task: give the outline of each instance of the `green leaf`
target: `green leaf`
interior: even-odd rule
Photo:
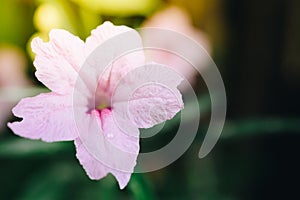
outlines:
[[[65,189],[68,188],[68,184],[70,183],[74,176],[74,170],[72,170],[72,166],[68,163],[55,163],[46,169],[40,171],[34,174],[27,182],[25,188],[23,188],[23,192],[20,193],[19,199],[24,200],[31,200],[35,199],[44,200],[54,200],[65,199],[66,193]]]
[[[132,174],[132,176],[128,186],[128,188],[135,200],[153,200],[157,199],[151,186],[149,181],[146,180],[145,175],[144,175],[136,173],[134,174]]]

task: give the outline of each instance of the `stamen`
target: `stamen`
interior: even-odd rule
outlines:
[[[96,107],[98,110],[102,110],[106,108],[107,108],[111,107],[107,104],[103,103],[104,104],[101,104]]]

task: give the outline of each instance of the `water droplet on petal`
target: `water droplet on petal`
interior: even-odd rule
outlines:
[[[127,147],[131,147],[131,144],[127,143],[125,143],[126,148]]]
[[[113,138],[114,136],[114,135],[109,133],[109,134],[106,135],[107,138]]]

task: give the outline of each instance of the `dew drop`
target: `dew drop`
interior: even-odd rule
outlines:
[[[131,147],[131,144],[127,143],[125,143],[126,148],[127,147]]]
[[[106,137],[109,138],[113,138],[115,136],[112,134],[107,134]]]

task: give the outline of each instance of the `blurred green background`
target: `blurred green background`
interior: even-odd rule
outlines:
[[[228,200],[247,199],[295,199],[299,196],[300,110],[300,2],[296,0],[255,0],[249,1],[227,0],[222,1],[210,0],[77,0],[0,0],[0,138],[0,199],[36,199],[40,200],[56,199],[190,199]],[[226,89],[228,101],[228,110],[226,123],[221,138],[211,153],[203,159],[198,159],[198,154],[209,120],[209,104],[205,90],[200,78],[194,86],[199,93],[199,101],[204,111],[197,136],[192,145],[182,157],[166,168],[146,174],[133,174],[131,181],[124,191],[120,191],[115,180],[111,175],[100,181],[93,181],[88,178],[75,157],[75,149],[72,142],[46,143],[39,141],[32,141],[15,136],[6,126],[6,122],[13,119],[10,110],[21,97],[34,95],[44,90],[43,85],[36,80],[32,63],[33,56],[29,44],[32,37],[40,36],[45,39],[52,28],[64,28],[84,39],[89,35],[91,30],[106,20],[136,28],[141,27],[157,13],[172,5],[185,10],[190,20],[191,29],[201,31],[208,38],[211,55],[222,74]],[[152,148],[154,143],[158,148],[166,144],[175,136],[178,120],[174,119],[167,123],[167,128],[154,138],[141,140],[142,152]]]

